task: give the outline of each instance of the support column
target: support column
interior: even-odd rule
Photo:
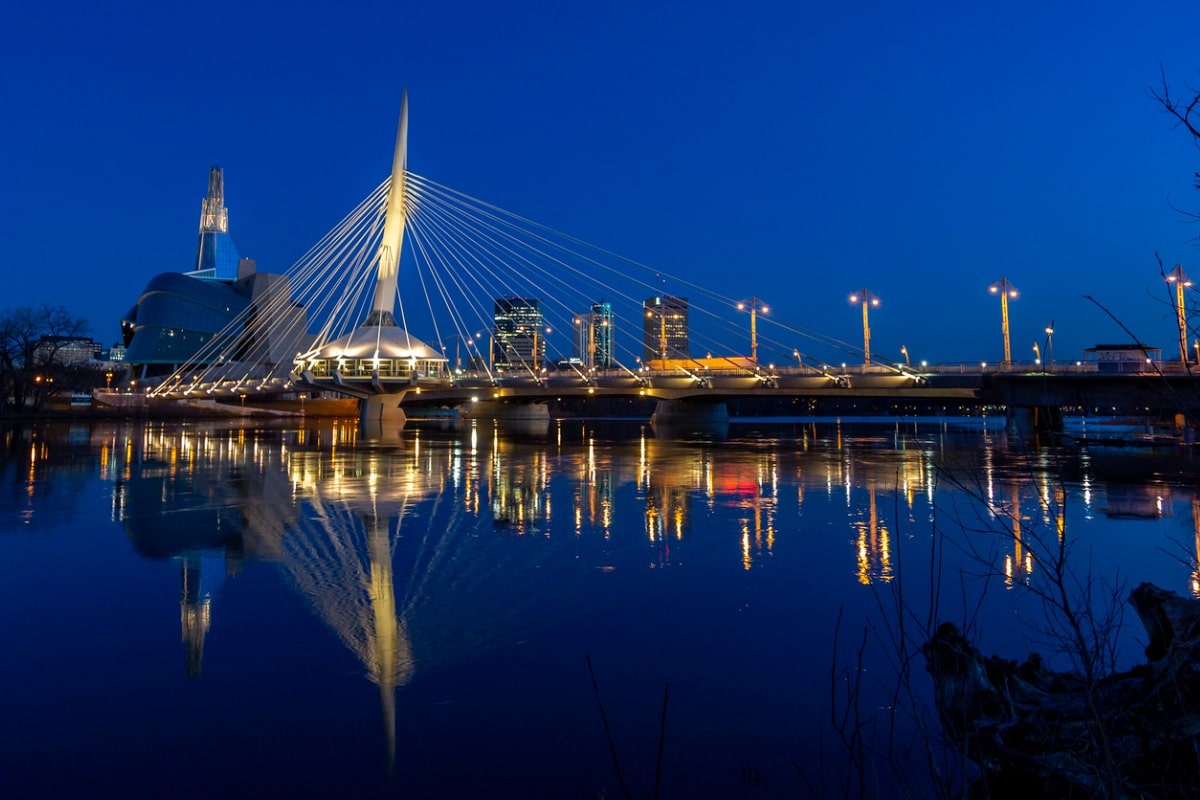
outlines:
[[[726,402],[700,399],[681,399],[679,400],[661,400],[657,402],[655,411],[651,418],[651,424],[676,426],[699,425],[703,426],[716,425],[729,425],[729,416]]]
[[[549,420],[549,412],[547,404],[543,402],[531,402],[527,403],[490,400],[479,400],[458,406],[460,416],[465,419],[527,420]]]
[[[400,404],[407,392],[397,393],[372,395],[359,401],[360,423],[374,423],[383,422],[404,424],[406,416]]]
[[[1006,407],[1006,427],[1010,432],[1024,434],[1059,432],[1063,431],[1063,422],[1061,409],[1054,406],[1021,407],[1010,405]]]

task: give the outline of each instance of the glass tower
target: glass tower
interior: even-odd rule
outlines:
[[[575,322],[575,355],[587,368],[610,368],[614,365],[613,342],[614,334],[613,313],[611,304],[606,301],[592,304],[589,312],[577,315]]]

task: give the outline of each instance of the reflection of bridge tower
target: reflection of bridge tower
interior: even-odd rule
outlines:
[[[408,202],[406,176],[408,110],[406,92],[402,101],[381,243],[374,257],[376,280],[372,308],[365,322],[354,331],[297,357],[295,381],[306,385],[335,391],[359,398],[361,418],[365,421],[391,420],[401,422],[405,419],[399,403],[407,392],[423,378],[442,378],[448,361],[438,350],[414,337],[397,323],[394,313]]]
[[[514,596],[510,577],[543,562],[548,544],[514,549],[508,537],[482,537],[480,531],[493,527],[476,492],[488,460],[468,467],[461,452],[426,446],[414,438],[412,451],[341,454],[294,453],[289,468],[300,510],[295,526],[284,535],[280,562],[314,611],[361,664],[370,680],[378,686],[385,724],[389,770],[395,765],[397,745],[396,691],[413,679],[419,666],[424,669],[461,656],[499,638],[514,640],[513,627],[529,625],[567,611],[545,604],[540,596]]]
[[[410,679],[414,666],[406,625],[398,612],[393,571],[389,513],[360,516],[343,506],[318,504],[316,510],[317,526],[298,529],[284,538],[283,562],[298,587],[313,604],[319,615],[365,667],[369,679],[379,687],[387,741],[389,768],[395,759],[395,690]]]

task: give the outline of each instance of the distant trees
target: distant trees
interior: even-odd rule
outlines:
[[[58,391],[89,388],[95,378],[94,371],[79,365],[64,363],[62,350],[70,345],[71,339],[85,336],[90,329],[85,319],[71,315],[64,307],[47,304],[38,309],[27,307],[0,311],[0,409],[6,412],[17,413],[40,410],[51,395]]]

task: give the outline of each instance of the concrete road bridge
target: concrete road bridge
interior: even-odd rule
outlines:
[[[656,418],[722,418],[729,400],[752,398],[857,398],[896,403],[991,404],[1054,423],[1064,409],[1112,413],[1195,414],[1200,403],[1186,362],[1176,368],[1153,359],[1138,360],[1136,374],[1106,374],[1098,364],[1013,363],[1005,340],[1005,361],[995,366],[910,364],[904,347],[902,360],[872,357],[869,311],[879,300],[864,287],[851,297],[862,304],[862,347],[787,322],[756,297],[735,299],[589,246],[408,171],[408,95],[401,105],[390,176],[288,272],[289,291],[271,291],[241,319],[151,392],[170,399],[326,391],[359,399],[362,421],[401,421],[413,406],[455,406],[468,414],[524,417],[544,413],[547,400],[645,397],[657,401]],[[247,363],[243,360],[267,330],[273,341],[291,336],[296,343],[292,363]],[[321,330],[292,330],[302,306]],[[402,258],[407,282],[401,292]]]

